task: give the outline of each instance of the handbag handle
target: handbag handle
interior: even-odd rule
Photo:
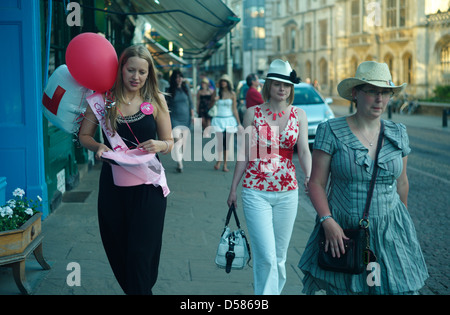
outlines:
[[[235,209],[234,204],[232,204],[229,209],[226,219],[225,226],[228,226],[231,216],[232,212],[234,214],[235,220],[238,228],[240,229],[240,223]]]
[[[360,226],[364,228],[368,228],[369,224],[369,220],[368,219],[371,201],[372,199],[375,183],[378,171],[378,158],[382,145],[382,141],[384,133],[384,123],[381,119],[380,121],[381,125],[380,124],[380,129],[377,146],[376,153],[376,155],[374,163],[374,168],[371,180],[367,198],[364,212],[363,217],[360,221]]]

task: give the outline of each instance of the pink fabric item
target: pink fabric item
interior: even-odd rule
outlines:
[[[146,153],[134,148],[133,150],[121,151],[112,151],[104,152],[101,159],[109,160],[112,164],[113,176],[115,185],[120,186],[134,186],[142,184],[153,184],[159,182],[164,171],[161,164],[153,153]]]
[[[156,186],[161,186],[165,197],[171,192],[167,185],[164,169],[162,165],[154,153],[149,153],[137,149],[129,150],[117,132],[114,135],[107,129],[105,119],[105,105],[103,97],[101,93],[95,93],[87,98],[88,103],[96,116],[106,135],[114,151],[110,151],[102,153],[102,159],[106,160],[111,163],[115,185],[124,187],[141,185],[142,184],[152,184]]]

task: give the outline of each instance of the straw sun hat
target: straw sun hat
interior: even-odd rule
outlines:
[[[339,95],[345,99],[353,101],[352,92],[353,88],[359,85],[369,84],[378,87],[391,89],[395,95],[399,94],[404,88],[407,84],[405,83],[400,86],[395,86],[392,81],[392,77],[389,69],[386,63],[380,63],[373,61],[365,61],[359,65],[356,72],[355,77],[351,78],[347,78],[340,82],[337,88]]]
[[[300,79],[297,75],[295,71],[291,67],[288,61],[284,61],[280,59],[276,59],[270,64],[266,78],[266,79],[270,79],[286,83],[293,84],[300,83]]]
[[[229,83],[231,87],[233,87],[233,83],[232,80],[229,75],[225,74],[224,74],[220,77],[219,82],[223,80],[228,82]]]

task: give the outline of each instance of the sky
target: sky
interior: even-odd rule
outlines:
[[[444,12],[448,10],[449,8],[449,0],[426,0],[426,4],[425,13],[428,14],[426,15],[435,13],[439,10],[442,12]]]

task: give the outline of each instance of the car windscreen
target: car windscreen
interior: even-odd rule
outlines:
[[[294,91],[295,93],[294,100],[293,104],[298,105],[307,105],[322,104],[323,102],[322,98],[320,96],[313,88],[299,87],[295,87]]]

